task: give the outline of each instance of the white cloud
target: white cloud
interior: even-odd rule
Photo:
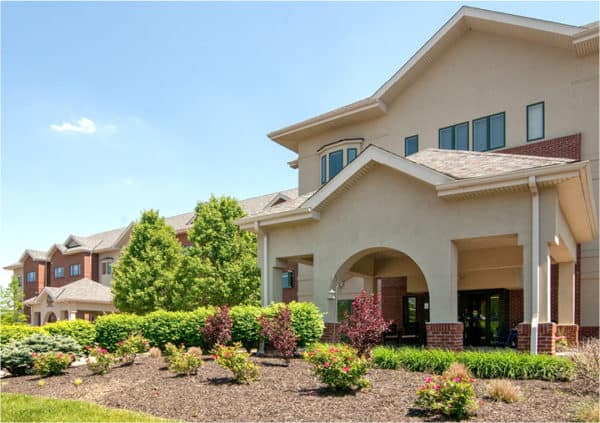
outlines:
[[[49,126],[53,130],[59,132],[75,132],[89,134],[95,133],[97,129],[95,122],[85,117],[83,117],[77,121],[76,124],[68,122],[65,122],[60,125],[53,124]]]

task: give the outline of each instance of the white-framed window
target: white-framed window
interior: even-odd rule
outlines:
[[[104,275],[108,275],[112,274],[112,269],[113,259],[106,259],[101,262],[101,274]]]
[[[350,139],[345,139],[325,145],[318,150],[320,157],[320,169],[321,175],[320,179],[322,185],[326,183],[334,177],[346,166],[350,163],[357,157],[361,150],[363,139],[355,138]]]
[[[22,288],[23,286],[23,277],[20,275],[18,275],[17,278],[19,287]]]
[[[529,105],[528,105],[526,109],[527,121],[527,141],[533,141],[543,139],[545,135],[545,106],[544,102],[541,102]]]
[[[64,277],[64,273],[65,271],[64,267],[60,266],[61,267],[55,267],[54,270],[54,277],[57,278],[62,278]]]
[[[79,276],[81,273],[81,264],[71,264],[69,268],[70,276]]]
[[[35,282],[36,280],[36,272],[34,271],[29,271],[31,272],[27,272],[26,277],[27,282]]]

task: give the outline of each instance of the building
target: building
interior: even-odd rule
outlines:
[[[328,336],[334,336],[335,328],[354,295],[362,289],[381,294],[384,316],[393,321],[402,340],[416,340],[431,346],[462,349],[464,345],[496,345],[504,343],[513,328],[518,328],[518,348],[525,351],[554,353],[557,333],[564,334],[572,345],[582,336],[598,336],[598,299],[599,293],[597,221],[598,196],[598,22],[579,27],[463,6],[404,66],[369,97],[270,133],[269,138],[299,155],[289,165],[298,171],[298,197],[242,218],[236,223],[258,235],[263,302],[296,299],[314,301],[326,315]]]
[[[40,325],[59,320],[79,318],[93,321],[98,315],[117,311],[112,302],[112,296],[110,288],[112,280],[112,267],[118,259],[130,236],[133,223],[128,226],[87,236],[69,235],[63,243],[52,245],[47,251],[25,250],[17,262],[3,268],[14,271],[24,292],[26,313],[32,325]],[[297,196],[297,189],[240,200],[240,205],[247,214],[255,214],[268,207],[285,202]],[[174,228],[177,237],[184,247],[191,245],[187,235],[188,229],[192,226],[195,215],[191,212],[165,218],[166,222]]]

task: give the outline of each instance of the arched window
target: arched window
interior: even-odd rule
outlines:
[[[351,138],[349,139],[344,139],[325,145],[319,149],[321,170],[321,184],[325,184],[334,177],[346,166],[356,158],[360,152],[364,139],[360,138]]]

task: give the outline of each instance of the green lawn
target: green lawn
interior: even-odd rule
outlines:
[[[4,422],[126,422],[163,422],[168,421],[147,414],[104,407],[88,402],[69,400],[61,400],[27,395],[3,393],[0,394],[1,408],[0,420]]]

